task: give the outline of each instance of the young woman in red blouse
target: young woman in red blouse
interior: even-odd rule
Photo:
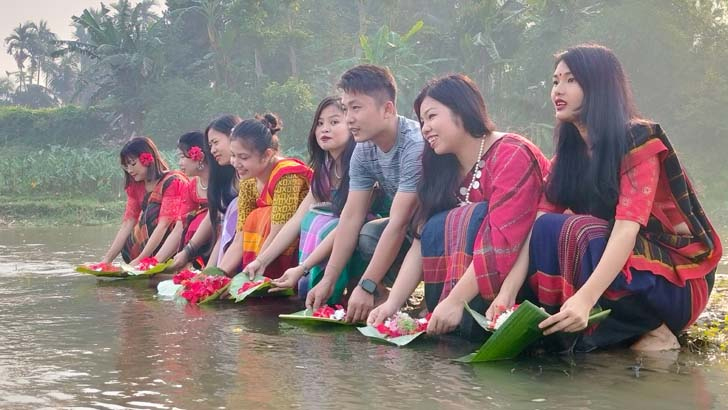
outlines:
[[[629,344],[637,350],[662,350],[678,348],[677,334],[695,322],[707,303],[722,250],[719,238],[706,216],[668,138],[659,125],[641,118],[636,110],[626,76],[619,61],[609,49],[595,44],[573,47],[558,55],[553,79],[552,98],[558,123],[556,128],[557,146],[540,211],[547,213],[536,220],[530,241],[530,259],[523,251],[514,269],[518,274],[508,276],[515,281],[502,287],[514,297],[519,285],[515,279],[527,280],[527,290],[552,316],[539,325],[547,335],[560,332],[562,342],[571,332],[568,342],[571,349],[585,351],[616,344]],[[586,330],[589,311],[596,305],[613,310],[606,320]]]
[[[113,242],[102,261],[110,264],[121,251],[123,260],[135,266],[141,259],[154,255],[171,233],[176,222],[180,217],[183,206],[183,193],[188,179],[179,171],[170,171],[151,139],[144,137],[135,137],[125,144],[120,153],[120,160],[125,176],[125,190],[127,194],[127,202],[121,226]],[[180,237],[175,239],[178,244],[181,237],[180,231]]]

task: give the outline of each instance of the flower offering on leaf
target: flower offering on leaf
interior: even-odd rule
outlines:
[[[150,165],[154,162],[154,158],[152,154],[147,152],[144,152],[140,154],[138,158],[141,164],[146,167]]]
[[[503,306],[497,306],[496,309],[497,312],[493,318],[488,324],[491,329],[496,330],[508,319],[509,316],[515,312],[519,305],[516,304],[510,308],[506,308]]]
[[[174,284],[183,284],[187,281],[193,278],[197,275],[196,273],[185,269],[174,275],[172,280]]]
[[[336,305],[332,308],[331,306],[325,305],[313,312],[312,316],[335,320],[343,320],[346,315],[346,311],[342,305]]]
[[[265,276],[263,280],[246,282],[242,286],[238,291],[238,294],[241,294],[247,291],[264,283],[267,283],[271,281],[271,279]]]
[[[229,284],[230,278],[225,276],[207,275],[201,273],[187,279],[181,279],[186,276],[180,276],[181,283],[184,287],[179,295],[186,299],[189,303],[194,304],[198,303],[211,296]]]
[[[121,270],[120,268],[108,263],[100,262],[102,263],[99,263],[88,265],[88,268],[95,271],[100,272],[117,272]]]
[[[152,268],[158,264],[158,260],[154,257],[147,257],[140,260],[139,264],[135,267],[137,270],[144,271],[148,270]]]
[[[426,331],[431,314],[428,314],[425,318],[415,319],[410,316],[406,313],[398,312],[395,315],[376,327],[377,331],[386,336],[391,338],[413,334],[420,332]]]
[[[197,146],[192,146],[187,152],[187,157],[193,160],[194,161],[202,161],[204,158],[204,154],[201,148]]]

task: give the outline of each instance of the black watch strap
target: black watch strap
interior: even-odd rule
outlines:
[[[372,295],[377,296],[377,283],[369,279],[364,279],[360,281],[359,286],[366,292]]]

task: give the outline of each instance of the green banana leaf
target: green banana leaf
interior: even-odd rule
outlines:
[[[313,317],[311,310],[306,309],[301,311],[290,314],[279,314],[279,318],[289,320],[294,320],[300,323],[307,324],[317,324],[326,323],[342,325],[351,326],[360,325],[363,323],[348,323],[343,320],[336,320],[327,318],[317,317]]]
[[[121,263],[121,268],[130,276],[150,277],[156,274],[164,271],[173,263],[173,259],[170,259],[165,262],[161,262],[156,265],[150,269],[144,271],[135,269],[134,267],[125,263]]]
[[[466,363],[483,362],[510,359],[515,357],[519,354],[529,345],[543,336],[543,331],[537,327],[540,322],[549,317],[548,313],[528,301],[524,301],[519,306],[497,330],[488,327],[488,323],[484,316],[467,307],[468,312],[473,316],[477,323],[487,330],[493,333],[480,348],[475,352],[454,360]],[[589,324],[604,320],[609,314],[611,310],[603,310],[595,308],[589,318]]]
[[[236,303],[243,301],[250,296],[254,297],[271,296],[290,296],[294,294],[293,290],[289,289],[278,292],[268,293],[268,290],[273,287],[272,283],[270,281],[264,282],[241,293],[238,293],[245,283],[262,281],[266,278],[262,275],[258,275],[252,280],[250,280],[248,274],[244,272],[242,272],[233,277],[230,283],[229,293],[232,298],[234,298]]]
[[[200,272],[208,276],[224,276],[225,272],[217,267],[213,266],[208,266]]]
[[[75,271],[81,273],[88,274],[99,277],[121,278],[128,277],[128,273],[124,271],[120,268],[119,270],[115,271],[97,271],[92,269],[86,265],[79,265],[75,267]]]
[[[425,331],[421,331],[413,334],[396,337],[389,337],[379,332],[375,327],[369,326],[363,327],[358,327],[359,332],[365,336],[371,338],[376,341],[380,341],[397,345],[399,347],[405,346],[414,340],[421,335],[425,333]]]

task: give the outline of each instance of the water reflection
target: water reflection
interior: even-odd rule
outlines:
[[[457,338],[424,338],[411,347],[397,348],[370,342],[353,329],[333,326],[302,327],[277,320],[277,315],[301,309],[299,301],[282,299],[253,300],[242,305],[228,303],[196,308],[154,299],[154,282],[98,280],[72,273],[72,263],[97,259],[114,231],[82,228],[61,232],[53,230],[21,230],[0,232],[0,324],[0,408],[25,409],[52,408],[141,409],[247,409],[363,409],[372,407],[434,409],[503,408],[518,409],[627,409],[636,407],[670,409],[716,409],[728,406],[726,364],[686,353],[678,355],[637,356],[627,352],[609,352],[573,357],[524,358],[520,360],[477,366],[459,364],[448,360],[472,351],[476,346]]]

